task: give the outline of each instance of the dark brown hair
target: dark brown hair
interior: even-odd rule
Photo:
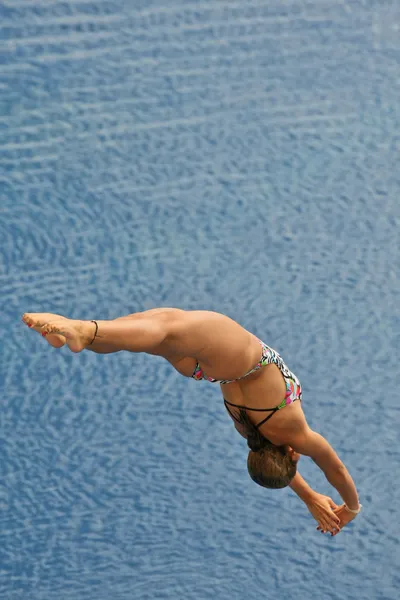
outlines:
[[[251,422],[246,412],[241,408],[240,415],[240,420],[242,424],[246,426],[247,441],[250,451],[248,455],[247,464],[248,471],[251,478],[254,482],[263,487],[275,489],[285,488],[291,481],[297,472],[297,467],[283,446],[277,446],[273,444],[259,432]]]

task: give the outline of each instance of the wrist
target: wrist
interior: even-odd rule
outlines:
[[[316,500],[319,495],[315,490],[311,489],[304,492],[302,498],[301,498],[304,502],[306,505],[313,504]]]
[[[359,502],[358,508],[357,509],[353,509],[349,507],[345,504],[345,506],[346,510],[352,514],[356,515],[360,513],[362,506]]]

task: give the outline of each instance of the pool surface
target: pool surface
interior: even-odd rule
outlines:
[[[396,0],[181,1],[3,0],[0,7],[0,178],[1,394],[0,461],[0,597],[6,600],[252,600],[258,598],[270,600],[398,600],[400,583],[399,512],[400,414],[399,369],[400,83],[400,6]],[[55,312],[76,318],[105,319],[158,306],[210,309],[226,313],[277,349],[302,382],[305,413],[310,424],[331,442],[355,478],[364,508],[361,516],[334,538],[321,535],[303,503],[289,490],[266,491],[253,484],[246,473],[246,442],[235,432],[216,386],[183,378],[160,359],[143,355],[99,355],[54,350],[20,323],[22,312]],[[340,500],[314,464],[303,457],[299,470],[315,489]]]

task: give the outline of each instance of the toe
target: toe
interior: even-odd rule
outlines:
[[[60,326],[55,323],[50,322],[43,325],[41,328],[42,335],[53,334],[55,334],[62,335],[63,333],[60,328]]]
[[[22,317],[22,320],[26,325],[31,326],[32,326],[32,321],[29,314],[24,313]]]
[[[22,318],[23,322],[29,327],[32,327],[36,329],[40,328],[44,325],[44,321],[39,321],[33,314],[25,313]]]
[[[52,325],[48,323],[41,325],[38,324],[38,328],[41,334],[44,336],[49,335],[47,334],[52,333]]]

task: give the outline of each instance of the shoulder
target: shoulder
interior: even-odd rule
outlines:
[[[296,401],[280,410],[268,421],[260,427],[260,433],[274,444],[278,446],[289,445],[294,447],[294,442],[302,440],[306,437],[310,429],[306,420],[300,401]]]
[[[289,445],[298,453],[314,458],[320,451],[322,437],[310,428],[304,416],[298,415],[292,415],[291,419],[287,421],[285,425],[281,421],[279,428],[277,426],[274,432],[269,434],[269,438],[275,445]],[[263,434],[268,437],[266,432]]]

